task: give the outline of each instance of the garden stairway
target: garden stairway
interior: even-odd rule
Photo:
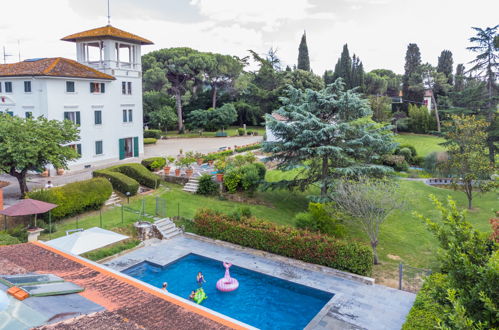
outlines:
[[[109,199],[105,202],[105,206],[120,206],[121,204],[121,198],[113,191]]]
[[[199,180],[191,177],[184,187],[183,190],[184,191],[192,193],[196,193],[199,185]]]
[[[159,232],[161,233],[162,237],[162,239],[170,239],[180,234],[181,234],[181,230],[178,228],[176,226],[169,218],[162,218],[164,219],[155,220],[154,225]]]

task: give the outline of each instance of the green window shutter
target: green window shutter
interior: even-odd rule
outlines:
[[[95,92],[95,87],[94,83],[90,83],[90,92],[93,93]]]
[[[77,149],[77,152],[81,157],[82,153],[82,148],[81,144],[78,144],[76,145]]]
[[[105,84],[103,83],[101,83],[101,91],[99,92],[104,93],[105,93]]]
[[[97,126],[98,125],[102,124],[102,115],[101,111],[94,111],[94,120],[95,118],[94,122]]]
[[[80,112],[78,111],[74,114],[76,114],[76,125],[80,125],[81,123],[80,116]]]
[[[70,112],[64,112],[64,119],[66,120],[70,120],[69,113]]]
[[[133,148],[134,146],[134,157],[138,157],[139,155],[139,138],[137,137],[132,138],[134,139]]]
[[[125,158],[125,139],[119,139],[119,159],[121,160]]]
[[[127,122],[127,110],[123,110],[123,122]]]

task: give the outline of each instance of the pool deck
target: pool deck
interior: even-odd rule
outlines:
[[[105,265],[117,271],[121,271],[131,266],[146,260],[157,264],[164,265],[188,254],[193,253],[215,259],[229,261],[235,265],[318,289],[334,293],[334,296],[309,324],[306,329],[400,329],[415,299],[415,294],[375,284],[371,284],[363,278],[354,276],[325,267],[319,267],[295,260],[219,241],[184,234],[169,240],[159,240],[148,242],[147,246],[133,251],[106,262]]]

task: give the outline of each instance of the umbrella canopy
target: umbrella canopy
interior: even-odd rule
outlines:
[[[5,209],[0,211],[0,215],[1,214],[8,216],[21,216],[37,214],[45,213],[58,206],[58,205],[31,199],[25,199]]]
[[[60,250],[78,255],[90,251],[115,243],[128,238],[128,236],[123,235],[107,230],[96,227],[92,227],[92,228],[45,242],[48,245]]]

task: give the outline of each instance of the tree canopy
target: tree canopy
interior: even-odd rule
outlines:
[[[306,38],[306,34],[305,31],[302,37],[299,47],[297,69],[306,71],[310,71],[311,70],[310,66],[310,62],[307,43]]]
[[[7,173],[15,177],[19,182],[21,193],[24,196],[28,189],[26,182],[26,176],[28,171],[41,171],[50,164],[57,168],[66,168],[69,161],[76,159],[80,157],[76,150],[67,145],[72,142],[79,140],[79,130],[71,121],[65,120],[63,121],[49,120],[43,117],[35,118],[23,118],[16,116],[12,116],[5,114],[0,114],[0,171]]]

